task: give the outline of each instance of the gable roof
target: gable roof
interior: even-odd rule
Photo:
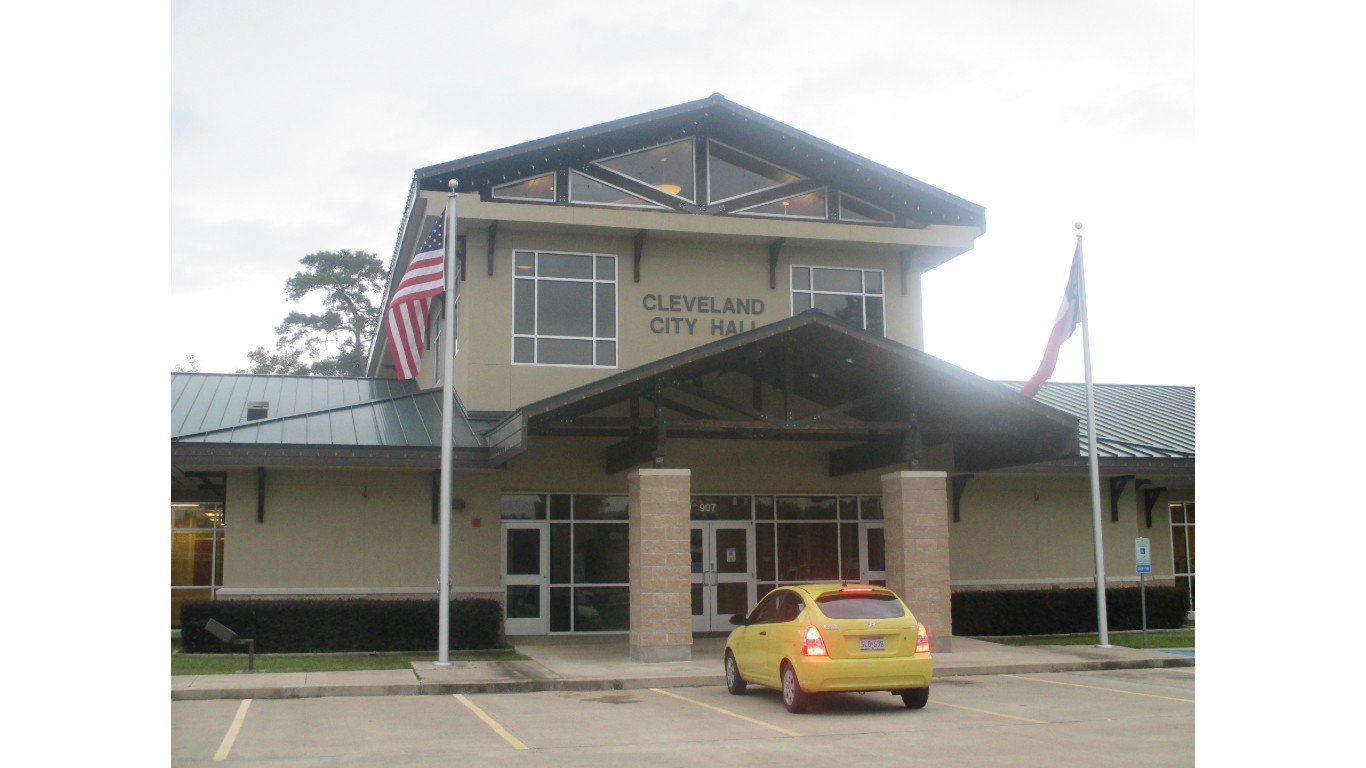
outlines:
[[[525,449],[529,435],[569,435],[626,438],[608,449],[609,473],[637,464],[659,449],[655,441],[668,437],[816,440],[854,445],[830,450],[831,476],[907,463],[917,450],[913,445],[951,445],[955,471],[985,470],[1076,455],[1077,424],[1072,416],[908,346],[843,324],[819,311],[809,311],[622,372],[520,408],[487,436],[495,465]],[[650,403],[656,411],[645,413],[641,403]]]
[[[985,208],[825,141],[728,100],[718,93],[706,98],[418,169],[413,180],[416,189],[445,192],[451,179],[458,180],[460,192],[485,191],[493,185],[567,166],[581,165],[597,159],[700,134],[761,156],[766,160],[836,185],[853,194],[888,202],[920,223],[985,227]]]

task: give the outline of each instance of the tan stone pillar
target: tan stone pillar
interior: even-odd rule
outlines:
[[[691,620],[691,579],[689,543],[690,469],[639,469],[629,472],[629,542],[630,656],[642,663],[691,660],[692,635]]]
[[[947,473],[940,471],[902,471],[881,476],[886,550],[886,571],[888,586],[899,593],[930,632],[933,651],[951,652],[951,596],[949,562],[949,521],[950,515]]]

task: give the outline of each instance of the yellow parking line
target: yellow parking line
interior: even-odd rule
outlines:
[[[1195,703],[1193,699],[1181,698],[1136,692],[1107,687],[1086,685],[1030,677],[1026,677],[1010,674],[1005,674],[1001,677],[1007,677],[1035,682],[1089,689],[1135,696],[1155,698],[1190,703]]]
[[[931,699],[930,705],[942,706],[995,716],[1035,724],[1048,724],[1048,721],[1040,720],[983,709],[948,703],[937,699]]]
[[[788,736],[799,737],[801,734],[755,719],[664,690],[651,687],[651,691],[696,705],[712,711],[732,717],[773,730]]]
[[[526,745],[516,738],[500,724],[471,702],[462,694],[454,694],[454,698],[458,700],[515,749],[520,750],[529,749]]]
[[[213,757],[213,761],[222,761],[226,759],[243,724],[251,699],[244,699],[239,706],[233,721]]]

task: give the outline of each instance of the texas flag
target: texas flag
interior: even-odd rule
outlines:
[[[1043,359],[1037,371],[1021,389],[1022,394],[1032,398],[1036,395],[1040,387],[1053,373],[1061,344],[1071,336],[1082,317],[1082,250],[1081,237],[1078,238],[1066,291],[1056,317]]]

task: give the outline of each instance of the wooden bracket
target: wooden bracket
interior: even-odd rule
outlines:
[[[1146,488],[1143,493],[1145,506],[1145,521],[1147,529],[1152,527],[1152,511],[1159,497],[1169,489],[1163,487]]]
[[[952,485],[952,519],[955,523],[960,522],[961,517],[960,510],[960,505],[961,499],[969,480],[973,479],[976,476],[972,474],[957,474],[950,477]]]
[[[1111,518],[1113,522],[1118,522],[1119,517],[1118,508],[1118,501],[1129,481],[1136,478],[1132,475],[1109,477]]]
[[[266,469],[262,466],[258,466],[258,475],[257,490],[258,494],[257,503],[257,523],[264,523],[265,505],[264,495],[265,491]]]
[[[643,247],[647,231],[641,229],[636,235],[634,239],[634,282],[639,284],[641,275],[641,261],[643,253]]]
[[[771,243],[769,247],[769,256],[770,290],[776,290],[776,277],[777,265],[784,242],[786,238],[778,238]]]
[[[488,276],[493,276],[495,269],[495,254],[498,225],[498,221],[495,221],[490,224],[487,234],[487,272]]]

